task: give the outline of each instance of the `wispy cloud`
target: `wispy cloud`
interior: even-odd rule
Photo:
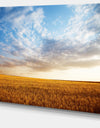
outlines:
[[[55,70],[63,70],[77,67],[82,68],[87,68],[100,65],[100,10],[100,5],[83,5],[75,6],[77,5],[73,5],[69,7],[73,10],[73,15],[69,19],[67,24],[64,24],[62,20],[58,22],[61,23],[65,26],[62,35],[61,33],[56,35],[57,36],[53,36],[53,33],[47,28],[45,20],[46,19],[45,14],[45,13],[42,7],[36,7],[38,8],[30,7],[22,7],[14,9],[15,8],[5,8],[4,13],[6,14],[0,18],[0,30],[4,36],[3,39],[1,36],[0,45],[0,64],[1,68],[5,66],[6,72],[7,70],[6,68],[13,68],[13,70],[17,67],[25,67],[31,70],[29,72],[33,71],[35,72]],[[55,23],[59,20],[55,20],[54,23]]]

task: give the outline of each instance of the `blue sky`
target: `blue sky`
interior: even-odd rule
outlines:
[[[94,74],[97,75],[100,70],[100,4],[88,4],[86,5],[64,5],[44,6],[22,7],[1,7],[0,10],[0,73],[3,74],[17,75],[21,76],[40,77],[46,78],[65,79],[73,79],[74,75],[78,71],[82,73],[83,71],[90,72],[89,80],[93,78],[93,80],[100,80],[99,78],[95,79],[94,76],[90,75],[93,70],[99,70]],[[76,80],[86,80],[83,75],[80,79],[78,75]],[[64,76],[60,75],[63,71]],[[55,73],[59,72],[59,76]],[[69,73],[70,71],[70,75],[68,75]],[[47,76],[48,73],[48,77]]]

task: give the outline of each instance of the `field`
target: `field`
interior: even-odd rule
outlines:
[[[91,82],[73,81],[55,80],[42,79],[32,78],[22,77],[14,76],[0,75],[0,101],[5,102],[9,102],[14,103],[31,105],[49,107],[54,108],[58,108],[63,109],[80,111],[96,113],[100,113],[100,82]]]

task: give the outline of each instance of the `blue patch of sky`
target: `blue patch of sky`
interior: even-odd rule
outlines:
[[[52,6],[46,6],[42,7],[44,11],[44,14],[46,18],[44,20],[46,24],[45,25],[48,30],[52,33],[55,31],[55,35],[54,36],[58,33],[59,35],[63,33],[66,26],[68,22],[71,17],[72,15],[73,17],[73,14],[72,9],[68,7],[65,5],[57,5],[59,6],[54,5]]]

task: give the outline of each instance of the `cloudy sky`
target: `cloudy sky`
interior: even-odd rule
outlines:
[[[21,76],[41,78],[52,79],[78,80],[100,81],[100,4],[92,4],[87,5],[68,5],[46,6],[20,7],[1,7],[0,10],[0,74],[4,74]]]

